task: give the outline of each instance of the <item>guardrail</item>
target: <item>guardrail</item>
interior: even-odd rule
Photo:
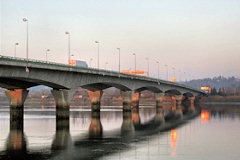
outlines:
[[[8,61],[13,62],[19,62],[28,64],[32,64],[47,65],[57,67],[72,68],[82,70],[91,71],[99,73],[102,72],[100,73],[112,74],[116,76],[123,76],[131,78],[141,79],[142,80],[153,81],[170,85],[174,85],[180,87],[187,88],[191,90],[196,90],[194,91],[203,92],[199,90],[191,87],[187,86],[174,82],[172,82],[155,78],[149,77],[144,76],[136,75],[121,73],[114,71],[105,70],[101,69],[91,68],[87,67],[75,66],[59,63],[43,61],[39,60],[22,58],[17,57],[4,56],[0,55],[0,60]]]

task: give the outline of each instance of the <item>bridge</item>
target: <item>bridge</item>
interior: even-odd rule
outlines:
[[[28,94],[28,88],[39,85],[43,85],[51,87],[51,91],[57,107],[57,116],[62,117],[68,117],[69,112],[68,112],[71,99],[74,93],[74,89],[81,87],[87,89],[89,94],[92,106],[92,110],[96,111],[100,111],[100,102],[103,90],[112,87],[119,88],[123,102],[123,110],[131,110],[131,106],[138,106],[140,96],[142,91],[147,90],[152,91],[156,97],[157,106],[162,106],[163,98],[166,94],[172,96],[176,104],[180,104],[183,97],[187,97],[193,100],[195,96],[201,96],[206,94],[199,90],[180,84],[159,79],[142,76],[125,74],[113,71],[104,70],[91,68],[87,68],[56,63],[10,57],[4,56],[0,56],[0,87],[7,89],[5,93],[9,101],[11,107],[22,107]]]

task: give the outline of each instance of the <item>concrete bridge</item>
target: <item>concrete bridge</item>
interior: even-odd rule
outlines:
[[[55,100],[57,108],[57,116],[64,117],[68,117],[68,114],[70,102],[74,93],[74,89],[80,87],[90,90],[88,91],[92,105],[92,110],[99,111],[100,109],[100,102],[103,90],[113,86],[119,89],[123,100],[124,110],[131,110],[131,106],[138,106],[141,91],[148,90],[154,92],[158,107],[162,105],[163,98],[165,94],[171,95],[176,104],[181,103],[182,96],[191,97],[194,101],[194,97],[204,95],[205,93],[199,90],[180,84],[158,79],[147,77],[134,75],[130,75],[118,72],[73,66],[56,63],[52,63],[41,61],[24,59],[2,56],[0,56],[0,87],[7,89],[6,93],[11,107],[19,107],[23,106],[28,93],[28,88],[39,85],[45,85],[52,88],[52,94]]]

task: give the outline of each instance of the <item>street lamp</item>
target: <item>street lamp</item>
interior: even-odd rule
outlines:
[[[28,19],[24,18],[23,17],[23,22],[26,22],[26,56],[28,62]]]
[[[166,77],[168,81],[168,66],[169,65],[165,64],[166,70]]]
[[[117,48],[117,49],[119,52],[119,74],[120,72],[120,48]]]
[[[107,66],[108,62],[105,62],[105,70],[107,70]]]
[[[156,62],[158,65],[158,80],[159,78],[159,61],[156,61]]]
[[[48,60],[48,56],[50,49],[47,49],[46,52],[46,63]]]
[[[181,70],[179,70],[179,81],[181,81]]]
[[[147,62],[147,74],[149,78],[149,58],[148,57],[146,58]]]
[[[95,42],[97,45],[97,57],[98,59],[97,64],[98,70],[99,68],[99,41],[95,41]]]
[[[70,32],[67,32],[66,30],[65,34],[68,35],[68,65],[70,62],[71,57],[70,52]]]
[[[175,76],[175,69],[176,68],[172,67],[173,73],[173,78],[177,78]]]
[[[93,59],[94,58],[90,58],[89,68],[90,67],[91,69],[91,62]]]
[[[133,54],[135,57],[135,75],[136,73],[136,54],[134,52]]]
[[[16,46],[20,44],[19,43],[15,43],[14,47],[15,45],[14,54],[15,59],[16,57]]]

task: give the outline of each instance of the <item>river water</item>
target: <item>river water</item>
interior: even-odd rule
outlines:
[[[176,159],[203,160],[238,160],[240,156],[240,124],[240,106],[204,106],[199,114],[189,115],[163,122],[161,117],[166,116],[170,113],[164,110],[159,110],[154,107],[140,107],[140,109],[129,112],[123,113],[121,109],[117,109],[107,108],[101,109],[101,113],[91,113],[90,109],[77,107],[71,109],[69,122],[65,120],[56,121],[55,116],[55,108],[43,106],[38,108],[29,107],[25,107],[24,112],[24,128],[10,129],[10,113],[8,105],[0,107],[0,159],[86,159],[119,160],[131,159],[140,160]]]

